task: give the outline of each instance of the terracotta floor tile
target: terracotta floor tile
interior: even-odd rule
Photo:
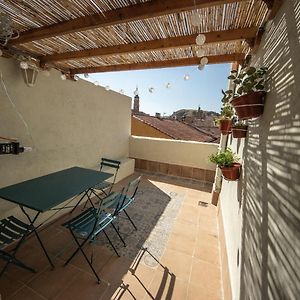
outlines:
[[[8,299],[11,300],[44,300],[48,299],[38,294],[33,290],[28,287],[24,286],[23,288],[19,290],[15,295]]]
[[[69,285],[74,278],[79,274],[78,269],[72,266],[62,266],[63,262],[58,260],[54,261],[56,267],[52,270],[50,267],[40,273],[31,281],[27,284],[28,286],[46,298],[51,299],[55,298],[65,287]]]
[[[104,294],[108,288],[108,283],[104,281],[98,284],[95,277],[89,274],[84,272],[80,272],[62,292],[54,299],[57,300],[65,300],[69,299],[76,300],[81,300],[85,299],[90,300],[99,300]]]
[[[187,238],[188,239],[195,241],[198,233],[197,225],[186,222],[183,220],[176,220],[176,221],[173,227],[172,233],[178,236],[182,236]]]
[[[14,294],[23,286],[24,286],[23,283],[17,280],[12,280],[7,274],[3,274],[1,278],[0,279],[0,295],[1,295],[0,299],[7,299]]]
[[[187,291],[188,283],[179,279],[172,273],[168,269],[162,270],[157,271],[155,276],[149,288],[149,293],[146,294],[145,299],[153,299],[178,300],[182,300],[186,299],[187,295]]]
[[[187,281],[189,280],[191,268],[192,260],[192,256],[183,253],[178,251],[170,250],[166,250],[161,260],[161,264],[166,268],[168,268],[169,272],[173,273],[176,277],[177,278],[182,280]]]
[[[188,238],[187,238],[184,236],[177,235],[173,233],[171,235],[170,233],[169,239],[167,245],[167,249],[178,251],[186,254],[192,256],[194,252],[195,244],[196,246],[196,241],[192,239]]]
[[[208,290],[215,291],[220,291],[221,287],[221,282],[220,269],[214,265],[203,261],[201,260],[193,259],[191,276],[190,281],[191,285],[192,284],[198,285]]]
[[[220,288],[216,290],[211,290],[206,288],[205,285],[199,284],[200,283],[196,284],[189,284],[188,289],[187,300],[220,300],[222,299],[221,295]]]

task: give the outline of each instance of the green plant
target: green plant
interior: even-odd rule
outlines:
[[[239,160],[239,159],[237,156],[230,148],[226,148],[224,151],[214,154],[210,155],[209,158],[211,162],[216,164],[217,166],[221,168],[224,167],[229,167]]]
[[[247,67],[240,70],[240,72],[234,71],[236,70],[231,71],[231,75],[227,78],[231,80],[235,83],[235,88],[227,91],[223,92],[223,101],[226,103],[232,99],[252,92],[259,91],[265,91],[265,84],[264,86],[265,79],[265,75],[268,68],[266,67],[257,68],[253,67]]]

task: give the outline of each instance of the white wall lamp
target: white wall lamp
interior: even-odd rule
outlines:
[[[39,70],[36,66],[29,64],[25,61],[21,61],[20,64],[20,66],[24,80],[24,81],[28,87],[33,87],[36,82],[37,77],[39,72]]]

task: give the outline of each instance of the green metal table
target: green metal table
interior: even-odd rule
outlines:
[[[78,167],[74,167],[29,180],[2,188],[0,190],[0,197],[8,201],[18,204],[32,226],[34,232],[51,266],[54,267],[50,257],[47,252],[41,240],[37,231],[37,228],[34,224],[41,213],[54,209],[58,205],[75,196],[83,194],[79,202],[87,195],[90,202],[93,205],[90,198],[91,193],[97,194],[93,192],[93,187],[98,184],[106,180],[112,176],[112,174]],[[36,211],[36,214],[31,218],[24,208],[28,208]]]

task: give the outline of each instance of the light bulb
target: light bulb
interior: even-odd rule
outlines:
[[[184,75],[184,80],[189,80],[190,78],[191,77],[187,74]]]
[[[79,80],[79,76],[78,75],[74,75],[74,80],[77,81]]]
[[[202,65],[204,65],[208,64],[208,58],[206,57],[202,57],[200,61],[201,66]]]
[[[148,89],[150,93],[153,93],[154,92],[154,88],[152,87],[151,87]]]
[[[194,26],[199,26],[201,22],[201,18],[199,14],[200,13],[193,13],[191,16],[191,24]]]
[[[21,61],[20,64],[20,68],[24,70],[28,69],[28,63],[24,61]]]
[[[61,77],[62,80],[66,80],[67,78],[65,74],[62,74]]]
[[[200,46],[201,46],[205,43],[206,39],[206,36],[203,34],[199,34],[196,38],[196,44]]]
[[[110,90],[110,86],[106,85],[108,86],[105,86],[105,90],[108,90],[106,91]]]
[[[0,56],[4,55],[3,54],[3,52],[0,48]]]
[[[85,73],[84,76],[84,78],[89,78],[89,74],[87,73]]]
[[[99,82],[97,81],[95,81],[94,84],[95,86],[99,86]]]
[[[122,88],[119,92],[120,94],[124,94],[124,90]]]
[[[139,94],[138,88],[137,87],[134,91],[134,96],[138,96]]]
[[[198,70],[201,70],[199,71],[204,70],[205,66],[205,65],[200,64],[198,67]]]
[[[171,86],[171,84],[169,83],[168,84],[167,82],[166,87],[168,90]]]
[[[205,53],[204,49],[200,48],[196,50],[196,53],[197,57],[202,57],[206,54]]]

